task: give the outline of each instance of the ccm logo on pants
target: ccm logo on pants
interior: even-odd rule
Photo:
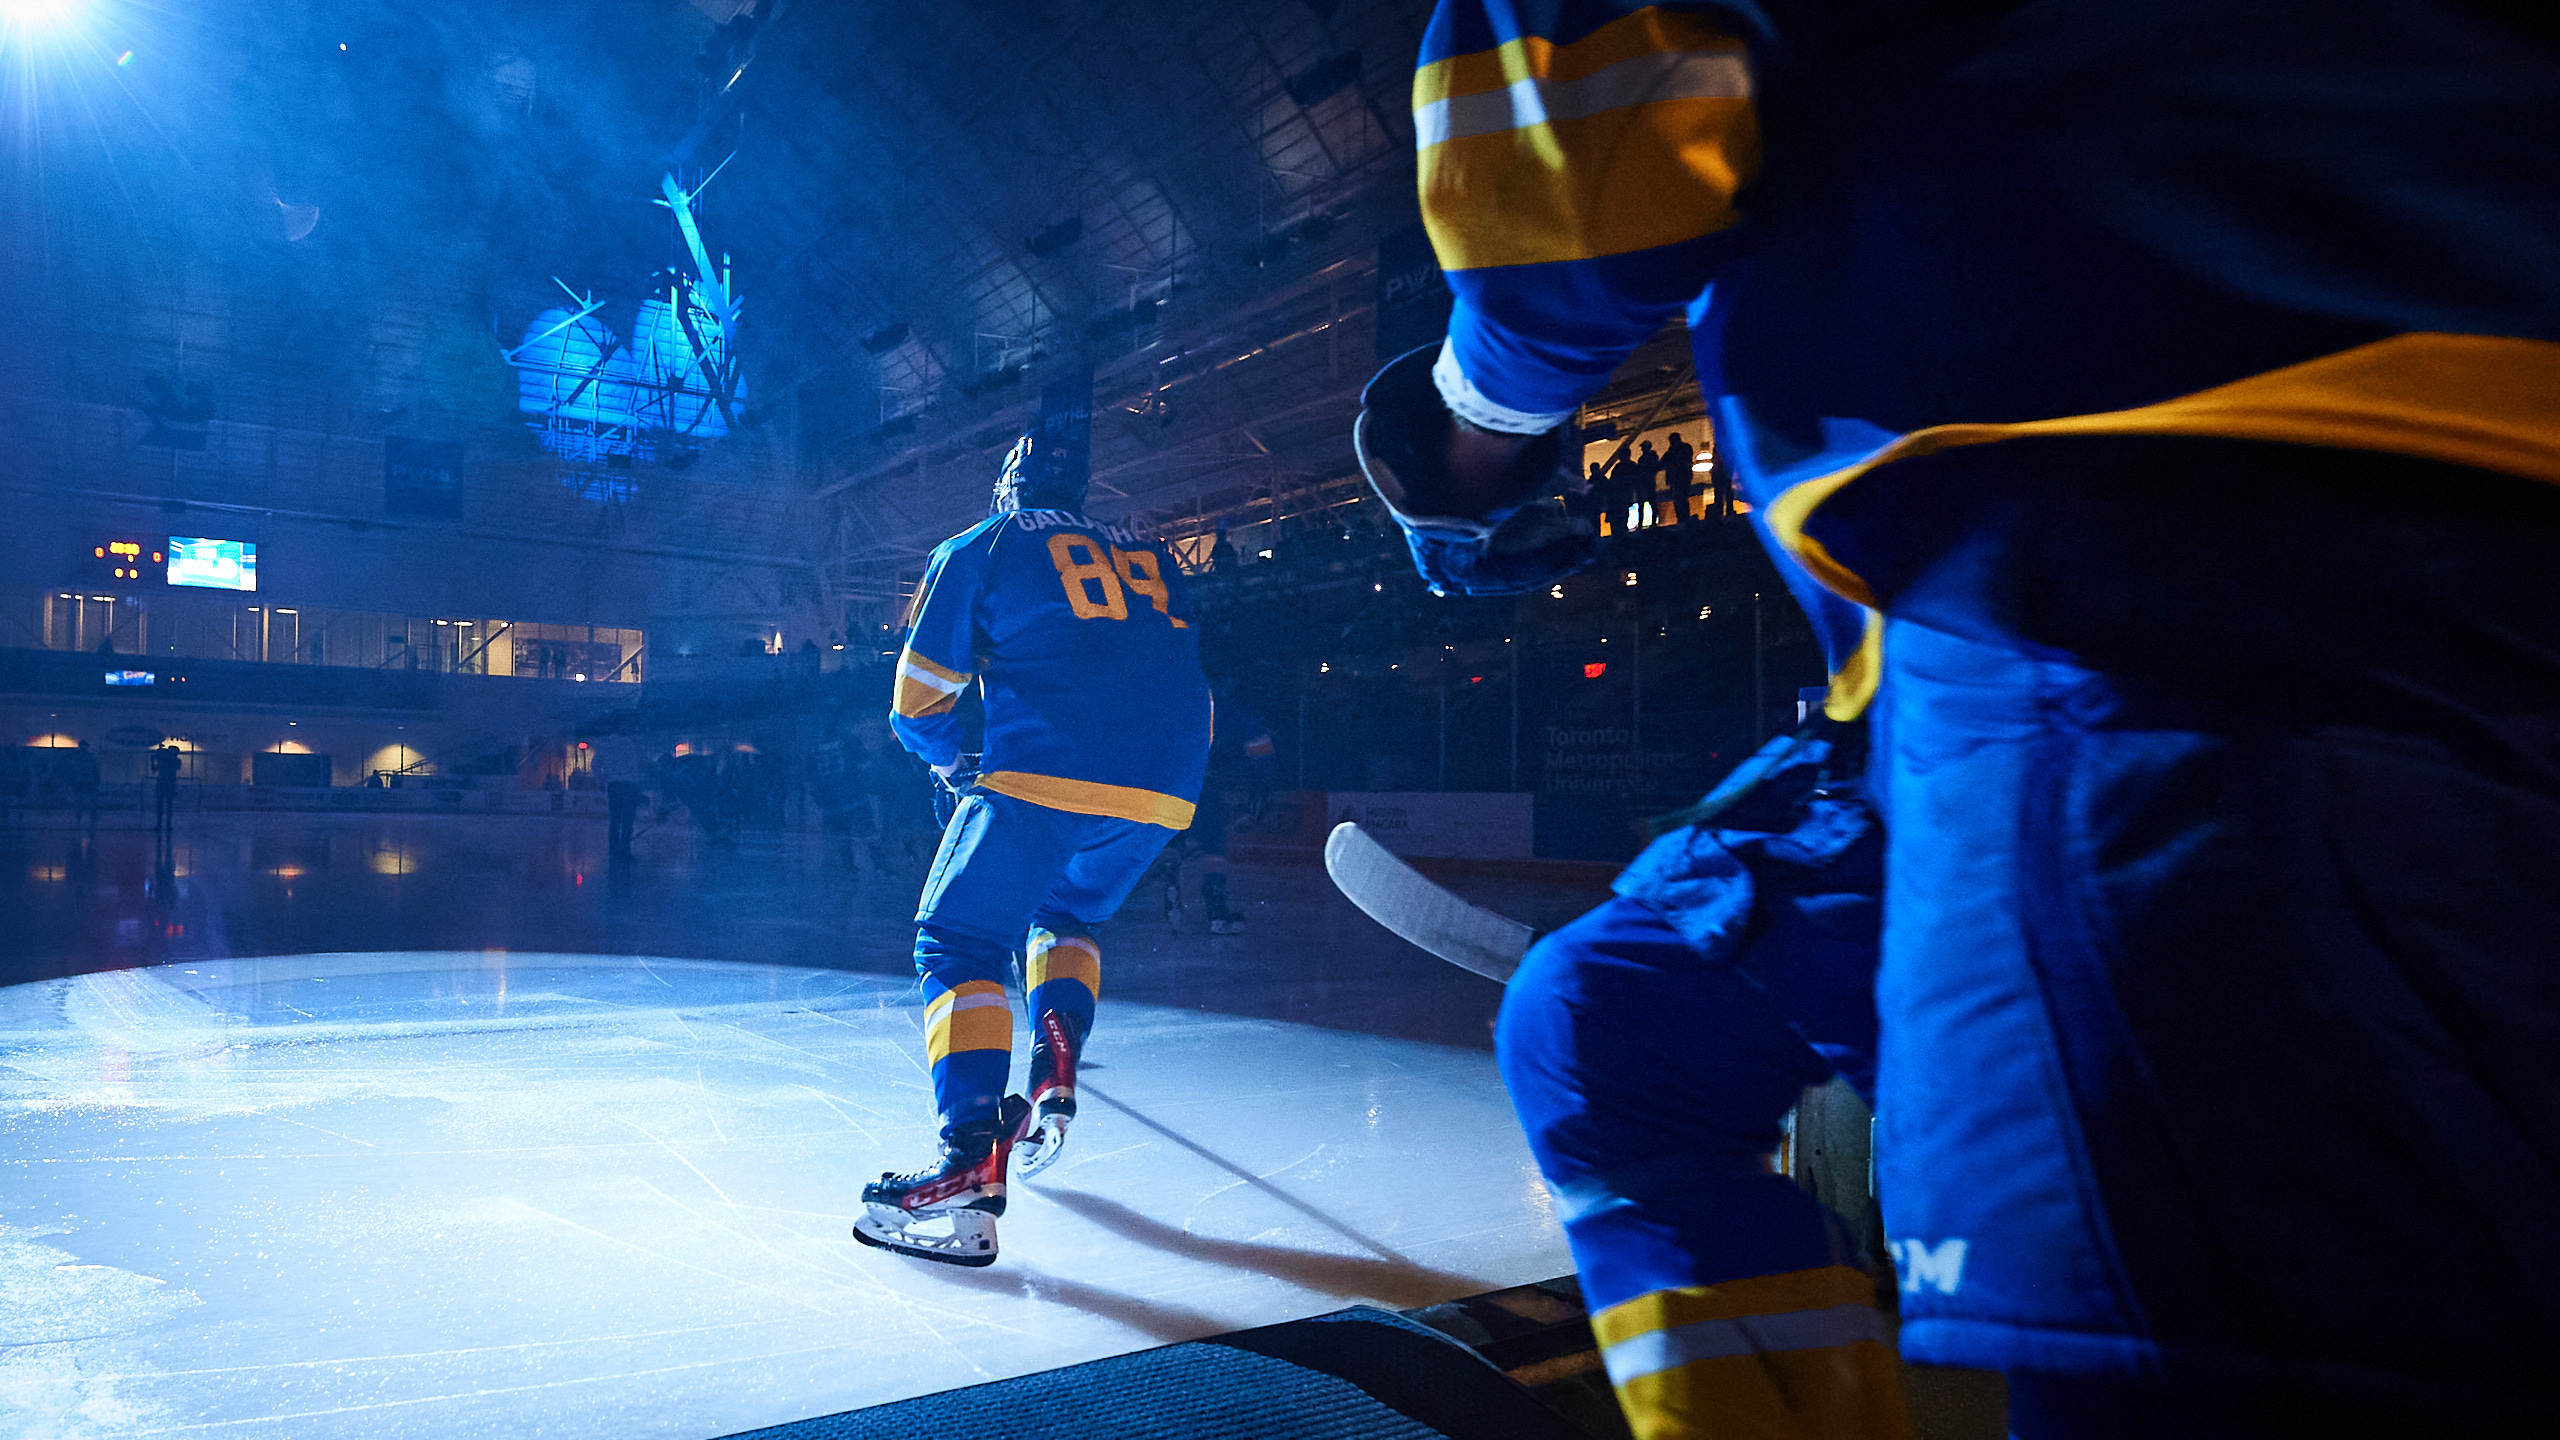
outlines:
[[[1933,1249],[1926,1241],[1901,1239],[1890,1244],[1900,1277],[1900,1290],[1907,1294],[1918,1293],[1926,1286],[1934,1285],[1939,1293],[1952,1295],[1958,1290],[1968,1243],[1961,1237],[1940,1241]]]

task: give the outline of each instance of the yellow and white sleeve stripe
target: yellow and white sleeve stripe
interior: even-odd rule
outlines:
[[[1603,1360],[1631,1426],[1641,1440],[1908,1440],[1912,1433],[1883,1314],[1875,1308],[1872,1279],[1848,1265],[1821,1268],[1650,1293],[1610,1307],[1592,1318]]]
[[[1413,97],[1423,210],[1435,247],[1448,270],[1577,260],[1632,253],[1699,237],[1734,223],[1732,196],[1757,168],[1758,143],[1746,46],[1696,14],[1647,7],[1566,45],[1530,37],[1422,66],[1416,72]]]
[[[914,719],[945,713],[956,705],[958,696],[974,677],[940,665],[908,646],[902,650],[897,667],[897,685],[894,707],[899,716]]]

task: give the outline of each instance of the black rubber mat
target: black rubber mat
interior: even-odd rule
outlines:
[[[1112,1437],[1116,1440],[1582,1440],[1578,1433],[1514,1382],[1453,1340],[1386,1310],[1358,1308],[751,1432],[730,1440],[1040,1440],[1060,1436]]]

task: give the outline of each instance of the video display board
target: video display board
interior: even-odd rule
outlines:
[[[223,539],[171,536],[168,543],[167,584],[252,592],[256,590],[256,543]]]

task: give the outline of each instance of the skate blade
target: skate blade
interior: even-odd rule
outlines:
[[[1017,1173],[1026,1178],[1036,1175],[1053,1163],[1063,1149],[1069,1116],[1051,1114],[1041,1116],[1025,1135],[1015,1143],[1014,1152]]]
[[[991,1266],[999,1256],[995,1218],[982,1212],[962,1211],[946,1216],[951,1222],[951,1234],[941,1235],[920,1232],[903,1223],[904,1217],[893,1210],[891,1219],[884,1220],[879,1212],[892,1207],[876,1207],[854,1220],[852,1235],[860,1243],[912,1258],[973,1268]]]

